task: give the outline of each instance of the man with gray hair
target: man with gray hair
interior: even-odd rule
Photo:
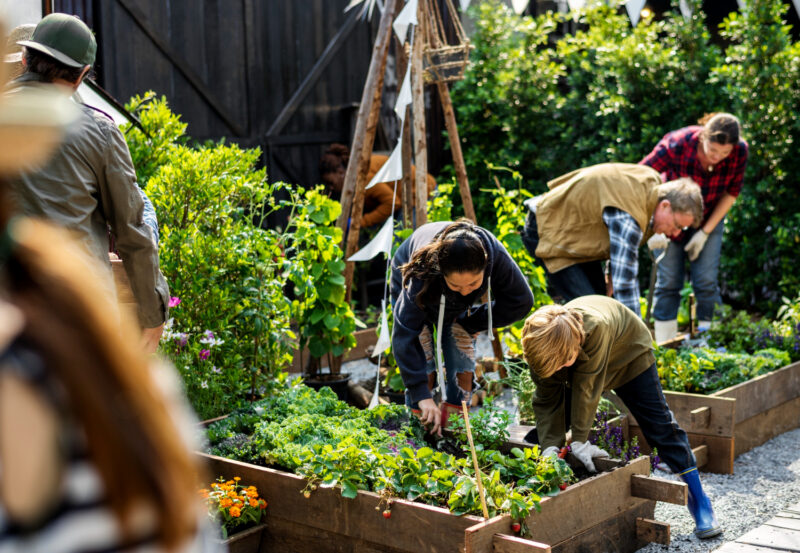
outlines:
[[[27,215],[43,217],[72,230],[90,253],[108,264],[109,230],[122,259],[137,305],[137,315],[143,330],[143,346],[147,352],[155,352],[167,316],[169,297],[169,288],[159,269],[158,253],[150,229],[143,220],[143,201],[136,183],[136,176],[125,140],[111,118],[98,110],[82,105],[80,118],[67,132],[59,149],[47,165],[34,171],[24,172],[11,179],[11,188],[19,210]],[[89,72],[95,60],[97,45],[92,31],[77,17],[56,12],[43,18],[35,28],[30,39],[20,41],[25,72],[10,85],[7,95],[38,88],[57,89],[71,96]]]
[[[697,227],[703,215],[701,189],[691,179],[685,178],[663,184],[657,171],[642,165],[619,163],[607,163],[579,169],[548,182],[549,191],[524,202],[529,211],[525,226],[521,233],[523,242],[531,255],[545,267],[548,280],[554,291],[566,301],[582,296],[596,294],[611,294],[640,317],[638,274],[638,247],[654,234],[676,235],[684,228]],[[607,286],[602,263],[609,259],[611,291]]]

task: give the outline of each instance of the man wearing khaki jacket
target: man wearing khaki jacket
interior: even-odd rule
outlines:
[[[549,191],[525,202],[529,214],[521,235],[527,250],[545,267],[549,282],[556,293],[566,301],[586,295],[607,293],[602,261],[610,260],[610,274],[614,297],[639,316],[638,246],[655,233],[673,236],[688,226],[697,227],[702,217],[702,197],[700,189],[691,179],[685,178],[662,184],[658,172],[648,167],[634,164],[608,163],[579,169],[548,182]]]
[[[148,353],[155,351],[167,316],[169,293],[167,284],[159,269],[158,253],[149,229],[143,219],[143,202],[136,183],[136,176],[125,140],[113,121],[103,113],[82,104],[80,117],[67,131],[61,145],[48,163],[35,171],[23,172],[9,181],[18,210],[27,215],[42,217],[71,230],[88,251],[108,265],[109,229],[122,259],[138,308],[138,318],[143,331],[143,346]],[[22,60],[27,70],[10,85],[7,94],[12,95],[25,91],[58,90],[67,96],[72,95],[90,70],[96,55],[96,41],[90,29],[76,17],[55,12],[43,18],[36,27],[30,39],[17,42],[24,47]],[[109,291],[114,289],[109,277]]]

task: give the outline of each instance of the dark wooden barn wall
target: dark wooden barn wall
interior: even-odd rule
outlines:
[[[348,17],[343,10],[350,0],[54,0],[52,10],[78,14],[96,31],[99,43],[97,74],[98,82],[122,102],[149,89],[166,96],[172,109],[189,125],[188,134],[199,141],[222,138],[246,146],[259,146],[268,151],[267,130]],[[324,148],[333,140],[349,144],[369,62],[379,14],[370,21],[359,21],[335,57],[277,138],[270,141],[272,163],[268,167],[271,180],[285,180],[308,186],[319,181],[317,162]],[[444,163],[441,113],[436,95],[429,92],[429,166],[435,174]],[[180,65],[196,76],[210,101],[178,70]],[[375,149],[392,148],[380,132]],[[223,118],[210,106],[216,104]]]

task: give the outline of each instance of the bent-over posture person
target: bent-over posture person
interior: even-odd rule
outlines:
[[[525,322],[522,338],[524,356],[536,386],[533,402],[539,441],[545,455],[555,455],[564,442],[567,430],[572,432],[571,451],[589,471],[595,472],[594,458],[607,457],[608,453],[587,441],[603,391],[613,390],[637,420],[649,445],[657,449],[660,457],[689,487],[689,510],[696,523],[695,534],[700,538],[709,538],[721,533],[709,499],[703,491],[695,459],[686,434],[679,426],[668,406],[662,390],[652,348],[651,334],[641,319],[616,300],[604,296],[592,295],[578,298],[564,305],[550,305],[539,308]]]
[[[432,432],[437,432],[451,412],[461,412],[461,401],[471,401],[475,364],[474,335],[490,328],[506,326],[524,317],[533,305],[533,295],[524,276],[504,247],[490,232],[466,220],[462,221],[429,223],[418,228],[398,249],[391,262],[391,288],[394,322],[392,340],[392,350],[406,388],[406,403],[414,409],[420,409],[422,423],[433,425]],[[433,335],[434,328],[438,329],[446,375],[442,406],[437,406],[431,392],[436,382],[436,354]],[[487,290],[490,294],[490,302],[478,304]]]
[[[692,178],[701,188],[704,205],[702,220],[696,230],[688,229],[670,238],[654,236],[648,244],[654,250],[668,249],[658,266],[654,300],[655,333],[657,342],[669,340],[677,334],[677,316],[685,275],[685,266],[688,258],[690,279],[697,302],[698,328],[708,328],[713,317],[715,306],[721,304],[718,276],[725,216],[733,205],[742,187],[748,154],[748,144],[740,136],[741,131],[738,119],[729,113],[716,113],[707,115],[698,122],[703,126],[690,126],[667,133],[650,153],[640,163],[659,171],[667,181],[683,177]]]
[[[655,232],[670,236],[677,235],[684,227],[697,227],[702,216],[702,199],[699,187],[689,179],[681,179],[663,184],[657,171],[641,165],[618,163],[607,163],[579,169],[548,182],[549,191],[524,202],[530,211],[521,235],[527,250],[545,267],[548,280],[555,292],[567,301],[580,296],[606,293],[606,284],[602,264],[603,260],[610,260],[610,273],[614,297],[635,313],[640,315],[638,273],[638,247]]]

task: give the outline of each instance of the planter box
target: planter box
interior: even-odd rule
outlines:
[[[800,361],[731,387],[706,395],[664,391],[666,399],[678,422],[687,433],[693,448],[705,445],[707,449],[707,462],[704,467],[704,471],[727,474],[733,474],[733,458],[750,450],[787,431],[800,427]],[[640,436],[640,443],[646,447],[636,420],[630,417],[630,434]],[[702,466],[699,458],[697,466]]]
[[[487,520],[472,515],[456,516],[442,508],[401,500],[393,500],[390,519],[385,519],[377,508],[380,501],[379,495],[361,491],[355,499],[343,498],[338,489],[317,488],[308,499],[301,494],[307,482],[298,475],[213,456],[201,454],[209,464],[211,473],[229,479],[235,475],[256,486],[270,504],[261,546],[261,553],[329,553],[381,551],[391,553],[449,553],[457,551],[467,553],[511,553],[603,551],[632,552],[651,542],[669,544],[669,525],[652,521],[656,499],[685,504],[687,494],[685,484],[649,477],[649,459],[643,456],[622,467],[617,467],[571,486],[556,496],[542,499],[540,512],[533,514],[526,520],[534,539],[524,539],[513,535],[510,515],[503,515]],[[600,464],[610,468],[618,463],[607,461]]]
[[[353,334],[356,339],[356,346],[344,355],[343,362],[367,358],[367,349],[377,343],[377,329],[373,327],[357,331]],[[300,352],[296,350],[294,356],[291,371],[297,373],[303,372],[303,368],[301,365],[301,357]],[[302,359],[305,363],[309,358],[310,354],[307,348],[302,352]],[[328,367],[327,355],[322,361],[322,368]]]
[[[224,540],[219,542],[226,547],[229,553],[259,553],[261,550],[261,543],[263,534],[266,527],[266,523],[261,523],[256,526],[235,534]]]

